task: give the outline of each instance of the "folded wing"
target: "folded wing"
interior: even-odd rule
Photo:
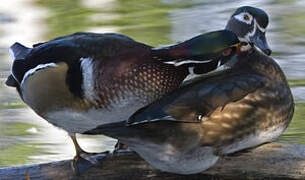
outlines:
[[[248,95],[250,93],[255,91],[263,86],[263,79],[261,76],[253,74],[237,74],[233,73],[226,73],[221,77],[206,79],[202,79],[184,86],[170,94],[155,102],[139,110],[128,119],[128,125],[132,125],[140,123],[155,121],[169,120],[185,122],[200,122],[204,116],[209,116],[217,107],[223,107],[228,103],[237,101]]]

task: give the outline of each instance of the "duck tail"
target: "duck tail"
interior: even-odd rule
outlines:
[[[9,52],[13,59],[14,60],[18,60],[25,59],[30,52],[32,48],[25,47],[25,46],[17,42],[15,43],[9,48]]]
[[[83,134],[94,135],[98,135],[103,134],[107,136],[109,136],[113,138],[120,138],[125,136],[129,134],[130,130],[127,126],[126,121],[122,121],[120,122],[114,123],[97,126],[96,128],[90,130],[83,133]]]

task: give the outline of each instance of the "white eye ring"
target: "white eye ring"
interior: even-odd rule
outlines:
[[[251,24],[253,20],[253,16],[250,14],[246,12],[242,12],[242,13],[236,15],[233,17],[239,21],[243,22],[247,24]]]

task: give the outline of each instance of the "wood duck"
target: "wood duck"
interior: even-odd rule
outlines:
[[[261,24],[261,18],[268,19],[267,15],[260,9],[249,7],[242,7],[237,10],[230,19],[227,27],[234,31],[238,36],[246,42],[235,51],[233,56],[225,63],[226,69],[187,81],[179,88],[160,99],[136,112],[126,121],[100,126],[93,130],[86,132],[88,134],[97,134],[102,133],[118,139],[127,145],[154,167],[162,171],[180,174],[188,174],[199,173],[214,165],[220,156],[256,146],[276,139],[284,132],[292,118],[294,110],[293,98],[284,73],[275,61],[258,50],[253,46],[263,47],[263,52],[270,53],[267,47],[266,41],[256,41],[266,39],[251,28],[247,29],[254,35],[248,36],[245,32],[237,30],[247,28],[251,23],[266,28],[268,24]],[[252,22],[240,20],[246,14]],[[235,23],[232,29],[230,24],[237,21],[241,23]]]
[[[267,16],[266,12],[261,9],[249,6],[245,6],[238,8],[229,20],[226,26],[226,29],[231,31],[235,33],[238,37],[241,42],[245,42],[249,44],[247,46],[243,46],[242,51],[247,51],[247,49],[251,48],[251,44],[253,47],[253,43],[256,46],[267,55],[269,56],[272,52],[266,40],[265,34],[269,21],[268,14]]]
[[[75,133],[82,133],[103,124],[112,123],[124,120],[136,111],[178,87],[187,75],[191,72],[203,73],[216,68],[219,60],[227,55],[222,52],[238,43],[238,38],[232,32],[225,30],[204,34],[176,46],[172,46],[159,50],[150,46],[137,42],[126,36],[118,34],[77,33],[54,39],[48,42],[37,44],[32,48],[28,48],[18,43],[11,46],[10,51],[14,60],[12,68],[12,73],[8,78],[6,84],[17,89],[22,100],[38,114],[52,124],[67,131],[72,139],[76,150],[75,162],[81,157],[93,163],[98,162],[82,150],[76,140]],[[183,58],[184,56],[191,57],[193,61],[177,64],[173,57]],[[190,46],[195,39],[200,39],[205,43],[194,48]],[[198,58],[207,60],[205,61],[194,61]],[[180,51],[190,48],[193,51]]]

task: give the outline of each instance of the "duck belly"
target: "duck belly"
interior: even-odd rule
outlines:
[[[162,171],[167,172],[178,174],[185,174],[183,175],[200,173],[214,165],[217,161],[219,157],[214,154],[216,148],[206,146],[204,147],[198,147],[191,150],[182,152],[175,149],[172,145],[168,144],[160,144],[162,145],[151,143],[144,142],[138,145],[122,141],[129,146],[129,148],[135,151],[153,167]]]
[[[65,108],[60,110],[49,112],[43,116],[48,122],[56,126],[65,130],[69,133],[82,133],[97,127],[97,126],[126,120],[136,111],[145,105],[143,102],[135,98],[134,100],[129,99],[128,101],[123,100],[117,101],[106,108],[91,108],[86,110],[82,110],[82,111],[69,108]]]

